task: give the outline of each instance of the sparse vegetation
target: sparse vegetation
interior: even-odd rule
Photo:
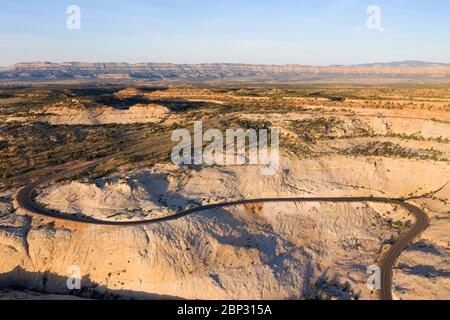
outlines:
[[[368,156],[391,157],[396,157],[416,159],[426,160],[430,160],[439,161],[437,160],[448,161],[445,159],[441,159],[442,154],[443,153],[432,149],[420,149],[414,150],[403,147],[397,144],[390,142],[386,142],[374,141],[363,145],[359,145],[347,150],[343,150],[342,154],[346,155],[357,156]]]

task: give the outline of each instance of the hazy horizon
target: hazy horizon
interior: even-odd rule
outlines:
[[[50,0],[37,2],[26,0],[19,2],[3,2],[0,14],[0,66],[6,67],[19,62],[40,61],[62,62],[71,61],[96,62],[106,61],[135,63],[145,62],[185,64],[202,63],[288,64],[323,66],[338,65],[352,65],[410,60],[430,61],[438,63],[450,63],[450,20],[446,17],[450,9],[450,2],[442,0],[423,1],[345,0],[296,1],[291,0],[238,2],[234,0],[210,2],[204,1],[156,0],[150,1],[132,0],[122,4],[117,1],[88,1],[84,0],[55,2]],[[71,14],[66,12],[69,5],[77,5],[81,10],[80,29],[71,30],[67,29],[67,21]],[[366,10],[374,4],[380,9],[380,30],[368,28],[367,21],[373,15]]]

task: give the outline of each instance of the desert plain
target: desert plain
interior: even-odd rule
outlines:
[[[399,256],[393,268],[392,295],[394,299],[450,299],[450,87],[443,85],[298,84],[168,84],[156,85],[134,83],[130,84],[48,84],[1,86],[0,94],[0,299],[36,298],[145,299],[379,299],[378,292],[367,287],[367,267],[378,264],[383,255],[415,222],[411,212],[394,203],[301,201],[242,204],[211,209],[156,223],[145,222],[174,215],[196,207],[250,199],[304,197],[374,197],[398,199],[421,209],[429,218],[430,224]],[[280,128],[280,169],[274,176],[261,176],[259,165],[178,165],[171,162],[172,132],[180,128],[192,128],[195,121],[202,121],[205,126],[223,131],[229,128],[257,129]],[[18,193],[35,182],[28,200],[51,216],[28,211]],[[71,288],[66,284],[75,266],[82,288]],[[86,162],[95,164],[71,175],[53,175],[78,167],[84,168]]]

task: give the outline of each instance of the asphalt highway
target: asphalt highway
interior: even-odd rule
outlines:
[[[48,210],[37,204],[34,200],[37,188],[64,177],[75,175],[95,166],[106,159],[102,159],[83,164],[73,165],[56,173],[40,179],[22,188],[16,195],[17,204],[31,214],[41,215],[59,220],[68,221],[85,224],[117,226],[121,227],[154,224],[173,221],[185,217],[204,211],[248,204],[254,204],[276,202],[318,202],[341,203],[369,202],[395,204],[400,206],[406,209],[413,214],[415,222],[409,230],[403,233],[400,237],[382,256],[380,260],[379,266],[381,270],[381,290],[379,290],[379,296],[381,300],[392,300],[393,267],[400,254],[423,232],[428,228],[430,222],[428,217],[424,211],[417,207],[400,199],[377,197],[303,197],[250,199],[226,202],[201,206],[182,211],[173,215],[148,220],[136,221],[106,221],[85,217],[80,217]]]

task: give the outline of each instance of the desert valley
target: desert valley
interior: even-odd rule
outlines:
[[[36,298],[43,299],[346,299],[374,300],[391,295],[393,299],[450,299],[450,88],[427,78],[424,84],[375,84],[378,72],[365,83],[347,79],[340,85],[331,84],[325,79],[300,83],[268,83],[257,74],[248,82],[253,66],[242,80],[216,78],[216,70],[199,83],[188,82],[178,72],[173,80],[166,74],[155,83],[128,79],[84,79],[37,83],[29,83],[39,70],[25,72],[22,65],[22,81],[12,83],[4,70],[0,92],[0,261],[0,299]],[[213,165],[173,164],[170,152],[176,143],[171,137],[173,131],[181,128],[192,129],[196,121],[222,132],[229,128],[280,130],[280,167],[275,175],[260,175],[261,165]],[[367,285],[369,266],[388,266],[393,278],[385,280],[389,287],[370,289]],[[402,248],[398,241],[419,227],[419,213],[425,219],[421,230]],[[81,283],[80,288],[67,286],[73,274]],[[387,264],[390,254],[394,258],[392,268]],[[398,77],[412,77],[409,71]],[[438,66],[444,74],[449,67]],[[421,69],[421,77],[430,70]]]

